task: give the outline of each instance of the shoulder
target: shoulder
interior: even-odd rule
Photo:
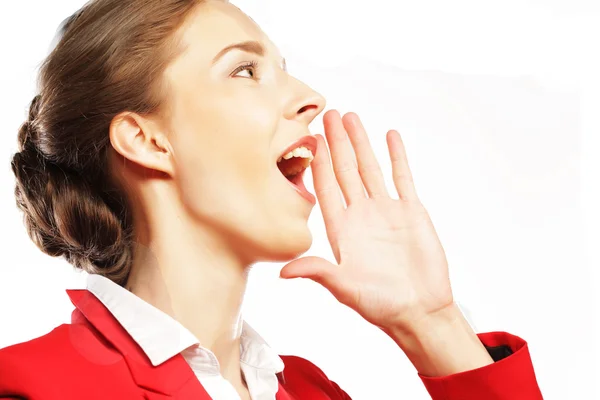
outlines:
[[[60,325],[50,332],[36,338],[8,346],[0,349],[0,397],[8,395],[31,396],[37,395],[36,388],[41,388],[49,370],[50,360],[54,358],[64,347],[66,330],[64,325]]]
[[[283,361],[285,366],[286,376],[292,373],[296,374],[311,375],[315,375],[321,377],[326,377],[325,373],[318,367],[313,363],[307,359],[298,356],[290,355],[282,355],[280,356]]]
[[[44,396],[55,392],[65,394],[62,390],[72,385],[73,380],[88,379],[97,371],[111,364],[119,363],[122,357],[119,353],[106,343],[91,329],[87,326],[82,324],[61,324],[49,332],[33,339],[8,346],[0,349],[0,397],[11,393],[30,397],[43,396],[38,398],[53,398]]]
[[[122,356],[100,335],[86,324],[61,324],[49,332],[33,339],[8,346],[0,350],[0,365],[10,362],[29,366],[33,363],[38,366],[54,365],[62,360],[66,364],[70,362],[85,361],[94,364],[108,364],[118,361]]]
[[[286,388],[297,394],[301,394],[307,398],[322,399],[320,398],[335,399],[341,399],[345,400],[351,398],[335,382],[330,380],[323,370],[312,362],[305,358],[291,355],[280,355],[285,365],[283,373]]]
[[[8,363],[13,364],[27,364],[34,360],[39,362],[49,356],[51,357],[66,344],[66,335],[67,327],[65,323],[56,327],[51,331],[45,334],[35,338],[8,346],[0,349],[0,367],[4,366]]]

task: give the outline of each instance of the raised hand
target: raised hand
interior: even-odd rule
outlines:
[[[338,265],[318,257],[303,257],[288,263],[281,271],[281,278],[309,278],[323,285],[341,302],[354,309],[368,321],[384,329],[409,327],[426,317],[452,306],[453,302],[445,253],[427,212],[417,196],[402,139],[397,131],[389,130],[386,137],[392,165],[393,181],[399,198],[395,199],[389,196],[381,169],[377,161],[362,123],[356,114],[348,113],[342,119],[337,111],[332,110],[323,115],[325,134],[331,150],[332,167],[326,143],[322,135],[317,135],[318,147],[312,166],[316,195],[324,218],[328,238]],[[345,207],[340,192],[340,188],[347,206]]]

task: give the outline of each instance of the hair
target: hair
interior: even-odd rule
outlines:
[[[54,257],[62,256],[77,269],[102,275],[124,287],[128,278],[133,254],[133,223],[127,198],[109,171],[109,127],[114,117],[125,110],[145,115],[155,114],[167,115],[166,93],[168,88],[163,79],[163,72],[171,61],[184,51],[179,40],[178,29],[202,0],[93,0],[64,21],[60,39],[41,65],[38,80],[39,93],[30,103],[28,119],[20,126],[18,134],[18,152],[12,156],[11,168],[16,178],[15,194],[17,207],[24,213],[24,221],[29,237],[44,253]]]

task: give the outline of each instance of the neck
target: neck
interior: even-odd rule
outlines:
[[[184,225],[188,220],[180,218],[162,218],[161,221],[169,221],[168,226],[158,224],[154,221],[147,226],[154,226],[153,231],[146,231],[138,237],[135,248],[132,267],[126,286],[131,292],[174,318],[196,336],[202,346],[211,350],[218,359],[221,369],[221,374],[232,383],[242,385],[242,379],[240,371],[240,338],[243,321],[241,311],[242,302],[246,287],[249,268],[232,252],[229,244],[219,241],[212,232],[190,229]]]

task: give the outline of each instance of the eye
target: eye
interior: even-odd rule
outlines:
[[[250,73],[249,79],[250,78],[254,78],[256,77],[256,73],[257,65],[256,61],[249,61],[239,66],[232,72],[232,76],[236,76],[239,73],[243,71],[249,71]]]

